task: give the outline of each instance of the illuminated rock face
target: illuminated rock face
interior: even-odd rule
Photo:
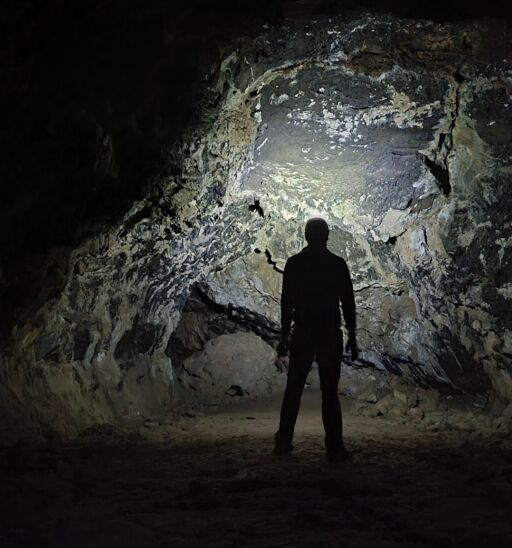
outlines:
[[[253,201],[254,223],[258,223],[253,252],[208,277],[208,291],[218,303],[251,310],[278,320],[279,275],[268,262],[282,268],[287,257],[303,246],[302,231],[306,218],[320,214],[331,224],[330,249],[346,258],[352,270],[358,301],[359,337],[366,363],[414,378],[421,383],[444,382],[472,393],[485,393],[491,386],[503,397],[510,399],[510,317],[506,303],[510,281],[510,199],[505,190],[510,178],[510,121],[506,79],[500,77],[509,61],[506,56],[482,68],[487,55],[483,45],[488,38],[474,27],[451,28],[419,23],[413,29],[400,22],[376,20],[323,28],[329,38],[317,31],[289,36],[277,48],[282,60],[264,71],[245,50],[238,54],[255,77],[245,89],[253,100],[252,114],[257,123],[256,137],[237,192]],[[298,57],[290,49],[302,47],[311,54]],[[250,280],[254,291],[240,285],[237,280]],[[265,44],[277,45],[270,36]],[[486,254],[493,247],[493,260]],[[266,304],[261,293],[269,295]]]
[[[77,247],[71,255],[66,285],[59,297],[48,301],[14,337],[15,341],[2,366],[11,375],[5,381],[23,398],[32,400],[44,419],[62,418],[61,428],[127,415],[148,414],[169,410],[188,398],[187,363],[210,363],[202,354],[209,341],[230,332],[236,341],[250,331],[272,345],[278,337],[280,272],[287,257],[302,248],[304,220],[313,215],[323,215],[331,225],[330,249],[346,258],[354,279],[358,309],[358,334],[364,365],[405,376],[425,386],[441,382],[471,393],[512,400],[511,225],[510,169],[512,120],[511,61],[503,50],[509,39],[484,25],[449,26],[368,17],[351,21],[319,21],[306,27],[267,30],[256,39],[238,42],[220,62],[206,90],[199,123],[186,132],[181,145],[169,150],[169,163],[179,166],[178,173],[155,182],[146,198],[134,204],[119,225]],[[198,399],[210,397],[204,382],[198,381]],[[282,376],[276,374],[274,387],[282,388]]]

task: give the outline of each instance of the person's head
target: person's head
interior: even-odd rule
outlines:
[[[318,247],[325,246],[327,242],[329,234],[329,227],[326,221],[322,218],[318,217],[315,217],[308,220],[306,224],[305,231],[305,237],[308,244],[314,247]]]

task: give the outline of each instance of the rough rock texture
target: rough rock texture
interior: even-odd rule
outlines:
[[[322,23],[304,31],[292,31],[286,42],[270,34],[261,40],[259,55],[243,50],[231,62],[242,59],[251,66],[251,84],[245,88],[255,99],[253,115],[258,125],[248,164],[240,183],[240,193],[253,199],[252,209],[260,223],[252,254],[239,258],[230,268],[211,273],[208,281],[218,303],[250,309],[277,320],[278,272],[287,256],[301,248],[303,223],[310,215],[322,214],[333,226],[329,247],[349,260],[356,288],[363,359],[377,367],[412,376],[422,383],[445,382],[470,393],[485,393],[491,385],[500,398],[511,399],[510,308],[506,303],[510,282],[510,197],[506,190],[510,177],[510,64],[505,38],[479,26],[451,27],[420,23],[412,28],[403,22],[370,19],[322,29]],[[275,62],[272,68],[261,69],[261,58]],[[250,280],[251,292],[239,280]],[[246,87],[234,81],[233,88]]]
[[[280,375],[275,365],[276,359],[276,351],[255,334],[239,332],[220,336],[209,340],[205,345],[204,350],[194,354],[184,361],[178,380],[184,389],[188,392],[193,391],[198,401],[205,405],[213,405],[247,396],[251,398],[269,396],[276,387],[283,388],[284,380],[284,375]]]
[[[287,257],[301,248],[304,221],[314,213],[325,216],[332,228],[329,246],[348,260],[355,283],[362,365],[404,376],[425,387],[439,383],[501,402],[512,401],[511,208],[512,61],[509,36],[499,23],[435,24],[364,15],[354,20],[332,19],[263,30],[258,38],[235,40],[205,76],[205,85],[195,121],[175,144],[168,143],[164,152],[165,175],[153,181],[146,197],[134,203],[117,225],[77,245],[59,276],[59,290],[49,295],[39,310],[13,329],[8,348],[0,359],[0,373],[4,386],[39,422],[51,422],[56,429],[72,431],[89,423],[174,409],[176,372],[209,339],[190,341],[183,323],[194,314],[212,327],[212,314],[222,319],[216,332],[252,331],[271,343],[277,334],[280,272]],[[199,315],[189,300],[198,287],[205,298]],[[113,163],[105,160],[105,169],[116,169]],[[213,335],[211,328],[193,328]]]

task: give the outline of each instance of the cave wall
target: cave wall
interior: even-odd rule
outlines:
[[[0,364],[4,391],[41,422],[51,422],[59,430],[75,431],[89,423],[174,410],[185,396],[200,355],[216,337],[252,331],[272,345],[277,333],[280,271],[287,256],[301,248],[303,223],[312,213],[326,216],[332,227],[329,247],[347,258],[355,283],[363,364],[400,375],[426,386],[441,382],[465,391],[512,401],[511,363],[510,252],[512,229],[510,218],[511,98],[511,64],[507,31],[495,21],[451,25],[366,16],[352,19],[335,18],[264,29],[257,38],[237,39],[224,49],[205,77],[194,121],[178,140],[163,147],[164,176],[154,178],[145,197],[136,201],[117,224],[75,246],[67,261],[62,290],[52,296],[23,324],[14,328]],[[184,311],[195,316],[200,337],[187,341]],[[211,307],[200,315],[189,298],[198,288]],[[210,320],[215,308],[222,334],[204,327]],[[265,371],[282,388],[282,375],[272,375]]]
[[[480,25],[448,26],[419,23],[412,29],[402,21],[371,18],[326,30],[328,39],[314,25],[307,31],[290,30],[285,38],[269,35],[262,40],[260,53],[241,51],[247,71],[234,66],[235,88],[244,88],[248,71],[253,79],[245,94],[256,97],[253,112],[259,128],[237,193],[253,201],[251,208],[260,224],[252,252],[207,277],[211,298],[224,306],[249,309],[278,322],[279,272],[288,256],[302,248],[304,221],[312,215],[322,214],[331,223],[330,249],[348,258],[355,284],[363,363],[413,379],[427,387],[443,383],[468,393],[510,399],[510,312],[504,301],[510,281],[510,199],[506,190],[510,177],[510,71],[505,38]],[[258,69],[262,56],[274,60],[275,67]]]

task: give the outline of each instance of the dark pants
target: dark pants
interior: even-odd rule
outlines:
[[[286,388],[282,404],[279,429],[277,437],[280,444],[285,445],[291,444],[304,386],[313,361],[315,357],[318,365],[322,398],[322,416],[325,433],[325,444],[328,449],[334,449],[342,447],[342,418],[340,405],[338,397],[338,386],[343,348],[343,337],[341,331],[338,327],[332,327],[318,332],[305,328],[296,328],[292,336],[290,346],[290,357]]]

